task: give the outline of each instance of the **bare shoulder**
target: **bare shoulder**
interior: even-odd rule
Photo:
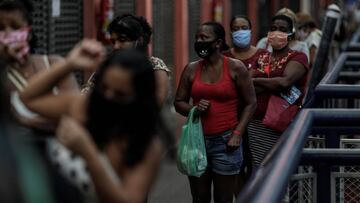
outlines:
[[[59,55],[49,55],[47,56],[51,65],[52,64],[53,64],[58,62],[66,60],[64,59],[65,58]]]
[[[184,70],[183,71],[183,75],[187,77],[190,81],[193,81],[195,76],[195,73],[198,67],[199,69],[201,61],[202,60],[198,60],[198,61],[191,62],[185,66]]]
[[[237,59],[231,58],[229,58],[229,63],[228,63],[229,65],[228,66],[231,73],[233,75],[243,74],[248,73],[248,71],[246,67],[243,62]]]
[[[61,61],[65,59],[62,56],[58,55],[48,55],[36,54],[32,54],[31,57],[32,60],[36,62],[39,61],[43,62],[44,60],[48,60],[50,64],[53,64],[59,61]]]

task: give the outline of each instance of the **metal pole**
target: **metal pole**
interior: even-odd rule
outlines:
[[[333,4],[328,7],[324,24],[323,23],[322,32],[323,32],[320,44],[315,59],[312,69],[311,78],[308,88],[308,92],[306,96],[305,103],[307,103],[314,95],[314,90],[317,85],[325,74],[327,70],[326,66],[328,62],[328,58],[330,47],[332,41],[334,36],[337,23],[341,16],[341,12],[338,6]]]
[[[311,0],[303,0],[301,1],[300,2],[301,8],[301,12],[310,12],[311,10]]]
[[[321,203],[324,202],[331,202],[331,183],[330,181],[331,173],[329,169],[331,167],[325,163],[320,163],[314,166],[314,168],[317,174],[317,187],[317,202]]]
[[[325,137],[325,142],[326,148],[339,148],[340,146],[340,137],[338,133],[333,131],[332,132],[328,132],[326,138]]]
[[[256,44],[256,43],[258,39],[258,6],[259,2],[254,0],[248,0],[248,16],[250,19],[252,23],[253,21],[252,28],[252,40],[252,44]]]
[[[174,70],[176,82],[175,88],[176,87],[178,86],[183,69],[188,62],[189,57],[188,34],[188,2],[187,0],[181,1],[177,0],[175,1],[174,2],[174,26],[174,32],[175,42],[174,46],[175,46],[174,52],[175,58],[175,70]]]

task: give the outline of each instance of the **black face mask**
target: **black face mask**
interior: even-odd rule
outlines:
[[[216,48],[212,46],[213,44],[216,40],[212,40],[214,41],[202,42],[195,42],[194,45],[195,50],[198,56],[202,58],[206,58],[210,56],[215,52]]]
[[[130,101],[114,101],[107,98],[99,91],[101,90],[94,89],[90,96],[89,101],[87,112],[87,127],[90,133],[94,139],[100,146],[105,144],[109,139],[112,135],[127,134],[133,134],[138,126],[137,118],[134,116],[139,114],[136,102]]]

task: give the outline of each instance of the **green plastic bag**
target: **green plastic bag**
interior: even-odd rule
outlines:
[[[180,172],[186,175],[199,177],[206,171],[207,165],[207,160],[205,144],[202,126],[200,117],[194,115],[195,108],[194,106],[189,113],[188,119],[184,125],[183,125],[180,139],[177,151],[177,166]]]

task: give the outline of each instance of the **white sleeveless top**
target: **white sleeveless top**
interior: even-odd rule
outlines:
[[[23,103],[20,99],[19,96],[19,92],[23,91],[26,86],[28,85],[27,81],[17,70],[13,68],[9,68],[7,72],[7,76],[11,83],[16,87],[17,91],[12,91],[10,95],[11,99],[11,103],[15,111],[21,116],[25,118],[30,119],[37,117],[39,115],[35,113],[30,111]],[[46,69],[50,69],[50,63],[48,57],[49,56],[44,55],[43,58]],[[57,94],[58,92],[57,88],[53,89],[54,94]]]
[[[94,186],[90,175],[86,169],[86,164],[82,157],[78,156],[73,153],[63,145],[55,138],[48,138],[47,143],[47,150],[48,156],[50,160],[65,178],[72,184],[80,190],[83,195],[85,202],[95,203],[98,202]],[[25,78],[16,70],[12,68],[8,68],[7,76],[11,83],[16,87],[17,91],[11,92],[11,103],[13,107],[17,114],[25,118],[30,119],[34,118],[39,116],[39,115],[31,111],[24,105],[19,96],[19,92],[23,91],[28,84]],[[99,156],[100,160],[111,178],[117,183],[120,183],[120,180],[110,163],[106,156],[100,154]],[[47,56],[45,54],[43,57],[46,69],[50,69],[50,64]],[[54,88],[52,93],[57,94],[58,90]]]

